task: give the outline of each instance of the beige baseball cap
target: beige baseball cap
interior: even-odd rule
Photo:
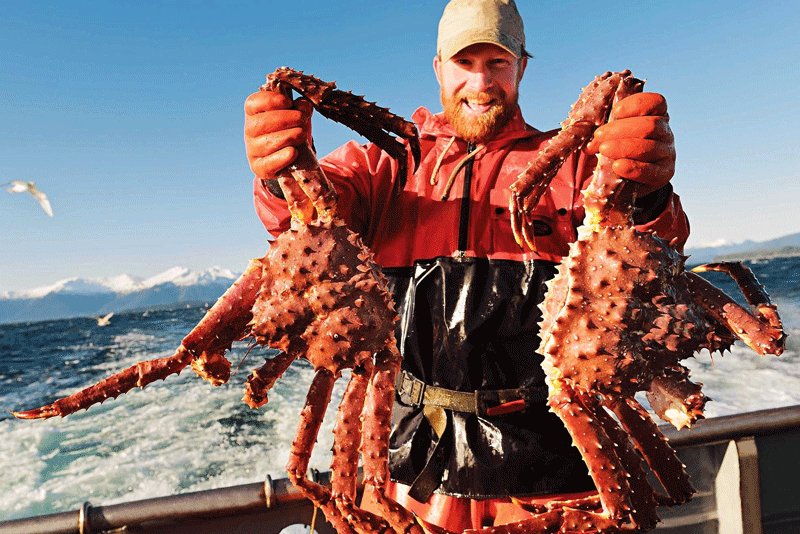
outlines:
[[[451,0],[445,7],[438,29],[437,52],[442,61],[446,61],[463,49],[476,43],[491,43],[501,47],[517,57],[530,56],[525,49],[525,39],[523,21],[513,0]]]

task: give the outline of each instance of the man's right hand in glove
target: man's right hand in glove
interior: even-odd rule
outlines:
[[[288,97],[278,92],[262,90],[252,94],[245,100],[245,115],[244,136],[247,159],[253,173],[262,180],[274,179],[277,173],[295,160],[298,154],[296,147],[302,143],[311,143],[311,116],[313,108],[307,101],[300,99],[293,101]]]

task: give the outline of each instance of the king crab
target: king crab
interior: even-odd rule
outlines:
[[[584,194],[586,215],[576,240],[551,281],[543,304],[540,336],[549,393],[548,405],[564,422],[585,462],[597,489],[595,495],[571,501],[553,501],[544,506],[530,506],[531,519],[518,523],[484,529],[479,532],[580,532],[584,533],[643,532],[654,528],[658,520],[656,505],[684,503],[694,492],[683,466],[649,414],[633,396],[643,390],[656,414],[679,429],[701,418],[706,398],[698,385],[689,380],[689,370],[679,363],[701,349],[724,351],[738,338],[759,354],[782,354],[785,337],[776,309],[750,270],[740,263],[710,264],[693,269],[724,271],[735,279],[753,311],[748,311],[698,275],[683,269],[686,258],[656,234],[635,230],[632,217],[637,185],[614,174],[609,160],[599,154],[597,168]],[[581,94],[558,134],[511,187],[512,229],[519,245],[536,249],[529,214],[566,157],[586,145],[595,129],[615,113],[614,103],[642,89],[643,83],[626,71],[599,75]],[[659,494],[647,482],[642,457],[667,493]]]
[[[90,387],[40,408],[14,413],[19,418],[44,418],[66,415],[176,373],[188,366],[215,386],[228,381],[231,363],[223,356],[235,340],[247,337],[281,351],[249,376],[243,401],[255,409],[266,403],[268,391],[296,358],[306,358],[316,369],[287,465],[289,479],[320,508],[339,533],[360,532],[423,533],[412,514],[384,496],[383,489],[388,478],[388,441],[395,380],[401,360],[393,333],[397,316],[384,279],[369,250],[336,213],[336,193],[308,146],[303,146],[295,163],[277,177],[291,213],[291,227],[277,238],[263,258],[252,260],[243,274],[214,305],[170,357],[141,362]],[[407,146],[389,134],[393,133],[406,139],[416,164],[419,160],[419,148],[414,125],[363,98],[335,89],[335,85],[284,67],[269,75],[263,90],[290,92],[296,90],[322,114],[354,128],[397,159],[401,178],[406,174]],[[345,369],[353,370],[339,409],[335,427],[330,489],[307,478],[309,461],[334,385]],[[381,518],[355,506],[359,451],[363,457],[364,484],[374,487],[376,500],[383,510]]]

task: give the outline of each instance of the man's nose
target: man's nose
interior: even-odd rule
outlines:
[[[491,74],[488,69],[476,69],[469,73],[468,85],[469,89],[476,92],[485,91],[493,84]]]

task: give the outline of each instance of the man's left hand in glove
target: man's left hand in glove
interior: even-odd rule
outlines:
[[[642,183],[641,195],[646,195],[663,187],[671,180],[675,170],[675,154],[674,137],[669,126],[666,99],[658,93],[638,93],[621,100],[616,106],[614,119],[596,130],[593,138],[587,146],[587,151],[594,154],[599,153],[613,160],[613,170],[618,176]]]

